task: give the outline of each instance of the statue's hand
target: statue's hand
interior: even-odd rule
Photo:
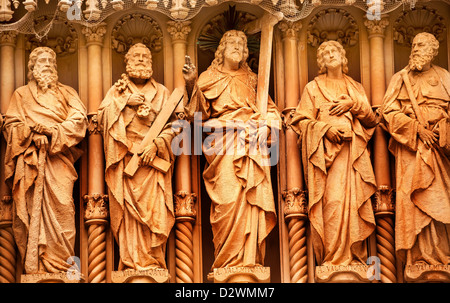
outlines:
[[[38,149],[42,149],[43,148],[44,150],[48,150],[49,144],[49,142],[47,136],[42,134],[35,133],[33,136],[33,139],[32,139]]]
[[[52,136],[52,133],[50,128],[42,124],[38,123],[37,123],[33,126],[31,126],[31,130],[35,133],[47,136]]]
[[[325,135],[328,140],[333,143],[341,143],[343,138],[343,132],[341,131],[337,128],[333,126],[329,128]]]
[[[192,88],[197,78],[197,70],[195,66],[192,62],[190,57],[186,55],[185,58],[185,64],[183,67],[182,71],[186,86],[191,86]]]
[[[150,164],[154,159],[157,153],[158,149],[155,143],[153,142],[147,146],[144,150],[140,156],[141,162],[140,160],[140,165],[144,165],[145,166]]]
[[[330,107],[329,114],[332,115],[341,115],[345,113],[350,110],[353,106],[355,102],[347,95],[343,94],[339,96],[337,100],[334,100],[334,104]]]
[[[437,141],[439,137],[439,135],[435,132],[427,129],[423,126],[419,124],[418,131],[418,133],[419,137],[428,149],[430,149],[435,144],[437,144]]]
[[[132,106],[137,106],[142,105],[145,99],[144,94],[140,93],[140,94],[133,93],[129,98],[127,102],[127,105]]]

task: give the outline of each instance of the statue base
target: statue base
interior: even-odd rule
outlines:
[[[127,269],[123,271],[113,271],[111,274],[111,279],[113,283],[169,283],[170,277],[167,269],[159,268],[154,268],[146,270],[141,270]]]
[[[270,283],[270,268],[261,266],[254,266],[252,267],[235,267],[215,268],[213,272],[208,275],[208,280],[213,281],[216,283]]]
[[[61,272],[57,273],[50,273],[28,274],[21,274],[21,283],[85,283],[85,278],[81,273],[77,272]]]
[[[435,282],[443,282],[450,283],[450,266],[448,263],[447,265],[441,264],[436,265],[420,264],[415,264],[413,265],[406,265],[404,273],[405,281],[408,282],[418,283]]]
[[[317,266],[315,270],[315,275],[317,283],[372,283],[367,277],[367,273],[369,269],[368,265],[360,264],[362,265],[333,265]]]

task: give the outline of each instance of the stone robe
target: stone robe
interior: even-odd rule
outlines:
[[[376,124],[375,116],[367,99],[362,85],[345,75],[343,80],[327,80],[326,75],[320,75],[306,85],[299,104],[292,120],[292,127],[300,136],[302,158],[309,197],[309,217],[312,228],[312,241],[317,262],[321,265],[348,265],[354,263],[365,263],[367,259],[366,246],[364,242],[375,229],[375,221],[370,198],[376,190],[375,178],[367,146],[368,142],[372,135]],[[340,116],[330,116],[327,111],[340,94],[348,94],[355,103],[351,110]],[[344,131],[346,139],[339,144],[330,142],[324,135],[331,126],[335,126]]]
[[[389,147],[396,160],[396,200],[395,243],[396,249],[406,260],[407,264],[412,264],[421,261],[431,264],[448,264],[450,256],[450,160],[439,146],[428,149],[420,139],[417,132],[419,123],[414,114],[409,96],[403,83],[402,76],[398,73],[393,76],[384,98],[383,105],[381,111],[386,126],[391,136]],[[410,81],[420,109],[431,130],[438,125],[444,127],[445,120],[449,118],[450,84],[450,73],[444,69],[434,65],[426,72],[409,72]]]
[[[104,140],[105,162],[105,180],[108,187],[110,208],[111,226],[114,235],[119,246],[120,256],[119,270],[129,268],[137,270],[143,270],[155,267],[166,268],[165,255],[166,242],[175,220],[174,216],[171,177],[172,179],[173,164],[167,173],[163,173],[149,166],[140,166],[133,177],[124,176],[124,170],[132,156],[132,152],[138,147],[150,128],[156,116],[161,110],[170,95],[168,89],[151,78],[140,92],[145,94],[145,104],[151,109],[148,117],[142,118],[137,116],[137,107],[126,106],[131,93],[129,85],[135,85],[125,77],[114,84],[108,92],[98,110],[98,120],[101,127]],[[175,134],[172,130],[170,122],[160,134],[155,140],[158,148],[158,156],[173,163],[175,158],[171,149],[171,140]]]
[[[235,127],[252,121],[255,122],[263,118],[255,104],[257,76],[243,67],[233,74],[210,68],[201,74],[193,91],[188,110],[188,116],[192,117],[194,113],[198,111],[202,113],[205,126],[214,124],[215,131],[209,134],[208,139],[214,139],[203,144],[203,152],[207,161],[207,166],[203,173],[203,177],[206,189],[212,202],[210,214],[215,252],[215,259],[211,269],[236,266],[248,266],[263,265],[265,252],[265,239],[276,224],[276,215],[269,166],[262,163],[263,159],[259,152],[249,152],[249,129],[239,132],[230,128],[226,135],[226,125]],[[273,101],[269,100],[266,121],[279,128],[280,116]],[[215,149],[220,145],[224,149]],[[238,144],[243,149],[237,149]]]
[[[39,91],[35,81],[31,81],[28,85],[21,87],[14,92],[8,109],[6,113],[4,133],[7,143],[5,161],[5,181],[11,189],[14,203],[13,216],[13,230],[16,243],[24,264],[25,273],[36,273],[65,271],[71,266],[66,262],[70,256],[74,256],[75,232],[75,213],[73,201],[73,186],[78,176],[73,164],[81,156],[81,150],[75,146],[85,137],[87,125],[86,109],[75,90],[58,82],[56,89],[49,89],[45,95]],[[40,154],[32,139],[34,135],[30,128],[37,122],[50,128],[52,133],[47,152]],[[43,159],[43,178],[39,182],[38,161]],[[39,223],[36,228],[30,226],[31,217],[37,218]],[[35,201],[35,192],[41,192]],[[36,206],[40,206],[40,210],[34,210]]]

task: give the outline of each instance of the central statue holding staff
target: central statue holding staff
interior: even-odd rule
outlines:
[[[257,76],[246,63],[248,57],[247,38],[243,31],[231,30],[223,35],[210,67],[197,78],[196,68],[188,60],[183,70],[190,102],[186,108],[187,116],[191,118],[200,111],[205,126],[214,124],[215,132],[207,135],[215,144],[203,144],[203,150],[208,164],[203,174],[206,189],[212,201],[210,214],[215,252],[215,259],[211,269],[231,267],[251,267],[263,265],[265,253],[265,240],[276,223],[276,216],[269,165],[264,164],[262,152],[251,152],[250,144],[252,136],[250,129],[257,133],[253,138],[264,141],[264,135],[271,127],[274,135],[274,127],[279,128],[281,118],[273,101],[269,97],[267,115],[263,116],[256,106]],[[247,125],[251,124],[256,126],[239,130],[239,125]],[[233,140],[229,139],[230,126],[236,126],[232,132]],[[243,146],[240,151],[236,151],[236,146]],[[268,123],[262,125],[263,120]]]

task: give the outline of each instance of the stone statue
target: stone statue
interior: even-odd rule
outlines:
[[[428,33],[419,33],[414,37],[408,66],[393,76],[386,92],[381,110],[384,124],[391,135],[389,148],[395,157],[396,177],[396,200],[395,243],[396,249],[407,265],[420,264],[436,265],[441,264],[449,264],[450,258],[450,144],[450,110],[450,72],[431,63],[438,52],[439,43],[433,35]]]
[[[375,178],[367,146],[377,122],[362,85],[346,75],[348,70],[345,52],[341,44],[335,41],[328,41],[321,44],[317,51],[317,60],[319,67],[319,75],[312,81],[307,84],[291,122],[291,126],[300,136],[302,158],[309,197],[309,217],[311,224],[311,236],[316,260],[319,266],[338,265],[358,265],[365,264],[368,256],[365,240],[371,235],[375,227],[375,221],[370,198],[376,190]]]
[[[214,138],[213,144],[203,144],[203,151],[208,164],[203,174],[206,189],[212,201],[210,214],[215,252],[215,259],[211,269],[230,267],[251,267],[263,265],[265,253],[265,240],[276,223],[276,217],[269,165],[264,165],[261,154],[249,152],[251,138],[250,124],[266,119],[267,125],[260,124],[254,130],[262,134],[261,128],[269,128],[268,125],[279,126],[281,118],[273,101],[269,97],[267,114],[264,118],[256,106],[257,75],[252,72],[246,62],[248,57],[247,38],[242,31],[230,30],[224,34],[215,54],[215,58],[209,68],[197,78],[196,68],[189,61],[184,67],[183,72],[190,101],[186,108],[187,116],[192,118],[195,112],[201,113],[205,128],[209,125],[216,131],[208,134],[208,139]],[[242,152],[235,150],[242,143]],[[242,131],[236,131],[239,125],[243,125]]]
[[[145,148],[140,156],[140,164],[136,172],[133,176],[124,175],[124,170],[134,153],[152,126],[155,119],[170,95],[168,89],[153,79],[152,58],[150,50],[143,43],[137,43],[131,47],[125,56],[126,72],[108,91],[98,110],[98,119],[104,141],[104,147],[106,164],[105,171],[105,178],[108,188],[110,208],[111,226],[114,235],[119,247],[120,257],[119,270],[131,269],[136,270],[146,270],[154,268],[166,269],[165,254],[167,240],[175,220],[174,215],[172,191],[172,165],[167,172],[160,171],[151,166],[152,161],[157,156],[173,164],[175,157],[171,149],[171,142],[175,134],[170,124],[176,119],[174,114],[156,139]]]
[[[52,49],[45,47],[38,47],[31,52],[28,64],[28,84],[17,89],[12,96],[5,118],[4,133],[7,143],[5,161],[5,181],[11,190],[14,204],[13,219],[13,230],[16,243],[21,256],[24,268],[26,274],[65,272],[73,265],[68,263],[68,259],[74,256],[75,234],[75,210],[72,196],[74,183],[78,176],[73,164],[81,155],[81,150],[76,146],[85,136],[88,123],[85,107],[75,90],[58,82],[58,76],[56,68],[56,54]]]

